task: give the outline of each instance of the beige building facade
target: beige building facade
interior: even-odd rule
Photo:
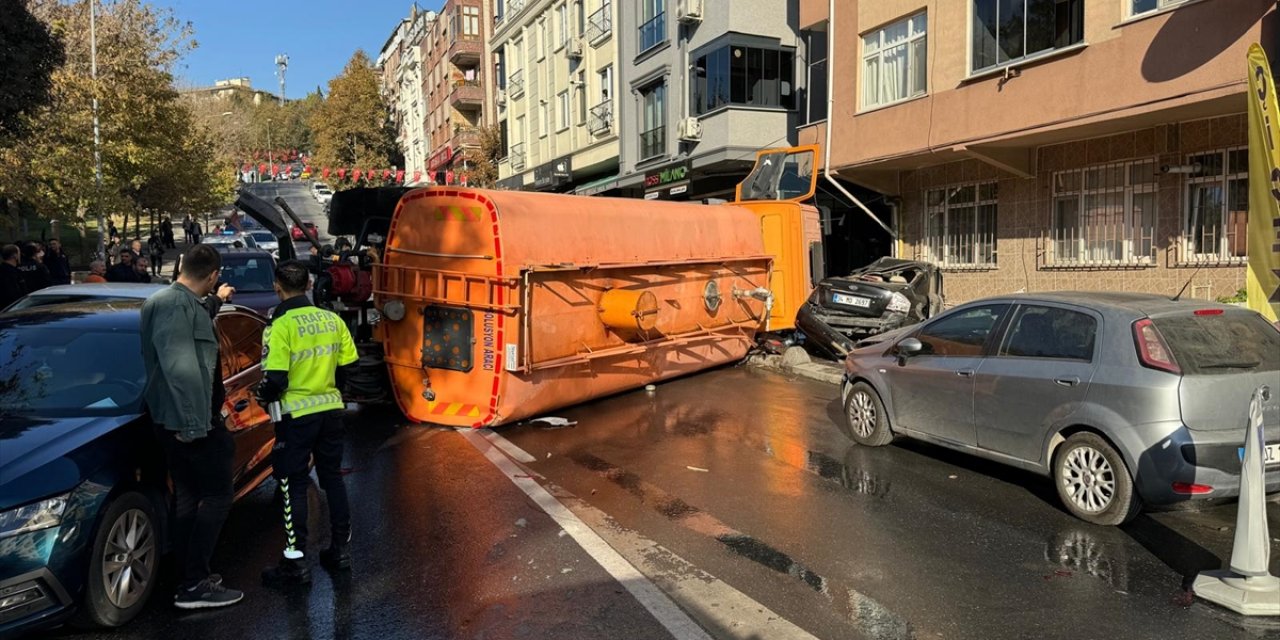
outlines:
[[[1001,293],[1071,289],[1118,290],[1173,294],[1189,283],[1186,295],[1208,299],[1232,296],[1244,286],[1247,206],[1246,50],[1253,41],[1275,47],[1276,3],[1271,0],[933,0],[837,1],[833,19],[828,0],[799,0],[800,23],[811,45],[807,59],[831,65],[831,118],[822,113],[801,130],[800,142],[824,142],[831,122],[831,168],[842,179],[881,193],[892,205],[898,256],[938,262],[945,270],[945,293],[950,304]]]
[[[497,0],[494,35],[489,48],[499,89],[497,97],[497,119],[503,133],[505,156],[499,164],[500,184],[503,188],[590,193],[596,184],[609,189],[615,184],[618,171],[617,66],[617,0]]]

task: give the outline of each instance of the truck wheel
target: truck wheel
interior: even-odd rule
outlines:
[[[78,616],[80,624],[108,627],[118,627],[130,621],[145,607],[159,580],[160,544],[155,508],[142,493],[128,492],[109,503],[93,542],[85,595]]]
[[[894,439],[883,404],[874,388],[864,382],[857,382],[851,388],[845,401],[843,427],[844,433],[857,443],[864,446],[884,446]]]
[[[1087,522],[1105,526],[1119,525],[1132,519],[1141,509],[1141,502],[1134,490],[1132,478],[1122,457],[1106,440],[1094,433],[1082,432],[1071,436],[1061,447],[1054,458],[1053,477],[1060,498],[1066,508],[1075,516]]]

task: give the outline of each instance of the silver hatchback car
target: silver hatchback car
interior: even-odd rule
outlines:
[[[855,442],[872,447],[887,444],[896,436],[920,439],[1050,476],[1065,507],[1079,518],[1096,524],[1117,525],[1135,516],[1143,506],[1238,496],[1240,457],[1251,396],[1257,387],[1268,384],[1273,392],[1264,408],[1267,493],[1280,493],[1280,330],[1252,311],[1233,306],[1139,294],[1067,292],[1007,296],[971,302],[918,325],[861,341],[845,360],[843,429]]]

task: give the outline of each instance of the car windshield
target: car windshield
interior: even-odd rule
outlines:
[[[1153,322],[1167,342],[1183,371],[1186,375],[1208,375],[1250,371],[1280,371],[1280,333],[1259,315],[1251,312],[1229,312],[1217,314],[1188,314],[1153,318]]]
[[[139,412],[146,378],[142,361],[139,335],[133,330],[85,330],[51,327],[40,324],[23,324],[0,327],[0,351],[7,359],[0,380],[0,414],[53,416],[57,417],[119,415]]]
[[[221,273],[221,281],[230,284],[239,292],[264,292],[273,291],[274,270],[270,260],[264,257],[242,258],[232,259],[224,255]]]

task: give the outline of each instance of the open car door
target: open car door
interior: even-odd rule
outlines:
[[[744,181],[737,186],[736,202],[758,202],[765,201],[804,202],[815,195],[818,176],[818,145],[764,150],[758,153],[755,166]]]

